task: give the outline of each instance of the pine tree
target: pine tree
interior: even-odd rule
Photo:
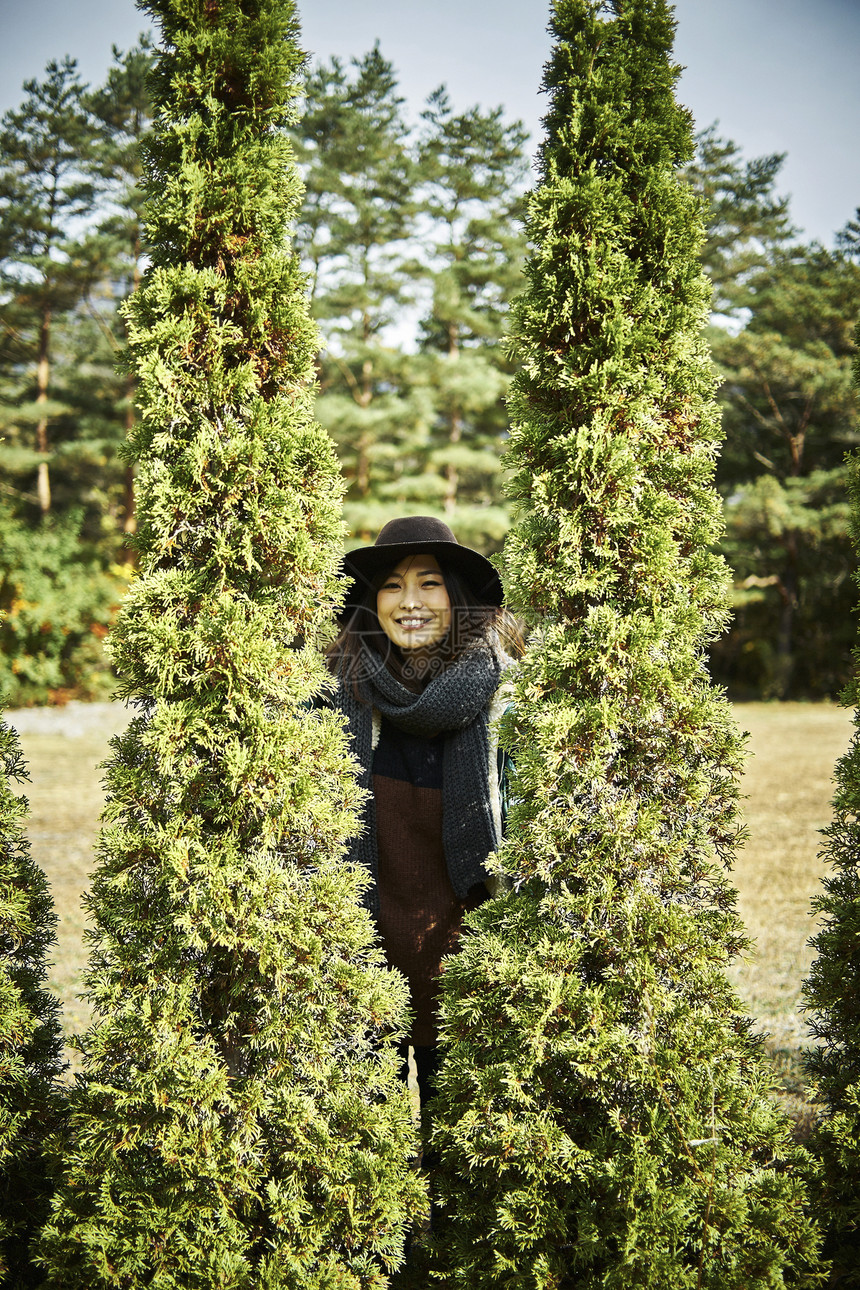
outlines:
[[[692,151],[689,115],[673,101],[672,20],[665,0],[555,0],[550,14],[555,43],[544,81],[550,96],[539,186],[528,201],[527,288],[514,306],[512,350],[522,363],[510,400],[512,493],[517,515],[503,554],[509,594],[532,617],[533,633],[517,675],[505,739],[517,762],[508,834],[498,862],[514,879],[513,891],[481,907],[445,973],[442,1033],[448,1049],[435,1106],[440,1214],[426,1257],[431,1278],[447,1286],[581,1290],[601,1286],[738,1290],[814,1283],[815,1236],[803,1210],[805,1194],[786,1121],[770,1100],[763,1056],[724,969],[746,942],[725,872],[738,831],[736,804],[741,745],[723,696],[710,686],[703,662],[704,642],[725,623],[723,566],[710,550],[720,525],[712,479],[718,426],[712,371],[701,335],[711,292],[697,260],[702,235],[701,206],[676,171]]]
[[[152,52],[145,39],[126,54],[114,49],[115,60],[104,86],[90,94],[78,81],[71,61],[53,67],[43,85],[28,81],[30,96],[20,111],[6,115],[1,176],[0,234],[5,250],[2,271],[7,290],[0,333],[0,427],[7,439],[0,452],[5,494],[17,499],[17,512],[32,525],[37,508],[59,514],[81,509],[85,538],[98,544],[106,567],[117,558],[117,533],[133,529],[133,479],[118,459],[118,450],[134,418],[132,376],[115,370],[126,337],[117,309],[139,280],[143,251],[140,232],[140,140],[148,124],[147,72]],[[37,471],[43,487],[40,501],[32,482]]]
[[[398,469],[425,445],[431,406],[415,374],[413,360],[389,333],[411,301],[413,279],[419,271],[409,239],[415,230],[416,176],[395,70],[376,45],[348,69],[336,58],[315,68],[306,82],[304,115],[296,138],[307,189],[296,238],[309,269],[314,315],[319,321],[325,347],[320,354],[320,398],[317,413],[336,441],[348,487],[344,514],[353,533],[370,536],[403,507],[403,473],[411,484],[414,469]],[[438,494],[440,483],[428,496],[424,479],[408,499],[426,509]]]
[[[848,752],[837,764],[835,774],[834,819],[825,831],[826,842],[821,856],[835,867],[824,881],[824,892],[813,900],[814,911],[824,916],[821,929],[810,943],[818,952],[805,985],[806,1006],[812,1011],[811,1031],[819,1046],[809,1054],[808,1067],[820,1109],[815,1146],[824,1166],[817,1200],[828,1225],[825,1253],[833,1259],[835,1286],[860,1287],[860,1022],[857,1007],[860,972],[860,812],[860,649],[855,649],[855,675],[843,694],[844,705],[854,707],[854,733]],[[856,550],[860,550],[860,456],[851,458],[849,479],[852,507],[852,534]],[[855,331],[857,346],[854,358],[855,384],[860,392],[860,324]]]
[[[718,136],[716,123],[696,134],[694,156],[681,172],[704,202],[705,234],[701,252],[702,263],[714,287],[713,309],[719,314],[737,317],[741,311],[754,305],[754,293],[750,289],[750,279],[756,269],[768,262],[772,253],[785,245],[795,232],[789,220],[788,199],[775,194],[776,182],[786,154],[771,154],[744,161],[736,143]]]
[[[61,1069],[62,1040],[58,1020],[59,1003],[44,989],[48,954],[55,939],[56,918],[45,876],[32,860],[22,824],[28,803],[12,790],[11,781],[21,782],[28,777],[16,732],[0,722],[0,1282],[10,1290],[38,1284],[40,1278],[29,1258],[30,1241],[46,1215],[49,1192],[43,1153],[44,1137],[55,1128],[61,1105],[57,1085]]]
[[[414,1131],[393,1043],[404,1029],[404,983],[385,967],[357,898],[364,880],[343,861],[345,841],[356,826],[357,789],[340,719],[314,711],[308,701],[328,683],[317,640],[327,631],[337,590],[341,487],[332,444],[311,418],[316,331],[309,320],[302,276],[285,240],[301,194],[285,132],[301,61],[290,0],[150,0],[165,41],[154,76],[154,132],[145,154],[151,264],[128,310],[130,345],[139,381],[141,416],[130,439],[138,461],[140,574],[122,611],[111,645],[124,696],[138,711],[107,764],[107,803],[89,909],[94,928],[87,986],[96,1021],[82,1044],[83,1076],[71,1108],[69,1132],[57,1140],[58,1198],[41,1246],[49,1286],[179,1289],[381,1287],[401,1255],[405,1229],[424,1203],[410,1160]]]
[[[855,218],[846,222],[845,227],[836,234],[836,247],[846,255],[856,259],[860,259],[860,206],[855,213]]]
[[[726,530],[724,549],[735,574],[736,616],[731,634],[715,646],[712,659],[720,679],[755,686],[769,696],[837,695],[850,672],[850,651],[854,636],[852,582],[853,554],[850,543],[845,460],[846,447],[860,438],[856,399],[852,386],[853,327],[860,284],[860,265],[844,254],[814,245],[776,253],[752,275],[754,309],[745,327],[735,336],[723,334],[714,350],[723,375],[725,444],[716,479],[725,498]]]
[[[422,325],[422,347],[427,363],[427,385],[432,394],[435,413],[425,469],[444,482],[440,502],[462,539],[485,548],[502,537],[508,523],[505,509],[498,504],[501,448],[506,427],[502,400],[512,373],[501,343],[510,295],[520,286],[522,269],[521,198],[527,163],[524,148],[527,136],[520,122],[505,122],[502,107],[486,113],[477,106],[456,115],[443,86],[430,97],[422,116],[425,128],[417,150],[422,214],[432,221],[421,242],[431,258],[433,299]]]
[[[104,85],[88,96],[86,101],[101,136],[93,164],[102,182],[106,184],[113,211],[100,222],[96,233],[109,271],[100,285],[100,299],[89,302],[91,313],[98,324],[102,351],[114,367],[125,340],[116,305],[139,286],[145,254],[142,223],[142,165],[141,142],[151,123],[151,103],[149,83],[154,51],[145,32],[133,49],[124,52],[113,46],[113,62]],[[135,422],[133,373],[129,368],[114,377],[104,362],[99,375],[99,412],[113,417],[127,437]],[[125,535],[135,532],[134,472],[131,463],[124,465],[122,495],[118,518]]]
[[[6,360],[27,371],[28,379],[18,396],[17,423],[26,430],[32,426],[37,465],[37,496],[42,515],[52,509],[49,466],[50,422],[59,409],[52,397],[52,341],[57,319],[78,304],[96,272],[86,239],[79,236],[79,228],[92,214],[96,188],[88,171],[95,131],[83,101],[84,87],[78,77],[75,61],[67,58],[62,63],[48,62],[44,81],[29,80],[23,85],[27,96],[20,108],[6,113],[0,126],[0,281],[6,294],[4,350],[9,344],[13,352]]]
[[[787,201],[775,194],[782,157],[777,155],[744,160],[734,142],[719,138],[713,126],[696,136],[696,156],[681,172],[705,202],[706,235],[701,258],[714,287],[714,311],[723,318],[708,333],[713,355],[723,379],[719,393],[725,438],[717,469],[716,484],[724,499],[727,532],[720,547],[735,575],[732,598],[735,615],[729,630],[711,648],[711,674],[741,694],[836,696],[850,675],[850,651],[855,635],[851,573],[854,561],[848,531],[845,449],[858,439],[856,405],[851,386],[852,328],[860,279],[852,251],[851,223],[836,236],[836,251],[794,243]],[[725,327],[726,316],[733,316],[735,326]]]

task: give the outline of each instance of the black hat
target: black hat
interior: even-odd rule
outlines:
[[[498,573],[486,557],[471,549],[460,545],[449,527],[438,518],[422,516],[411,516],[392,520],[382,528],[373,546],[358,548],[345,555],[342,566],[342,577],[351,580],[342,614],[355,607],[376,574],[397,564],[405,555],[426,553],[436,556],[442,569],[450,568],[461,575],[481,603],[502,605],[503,591]]]

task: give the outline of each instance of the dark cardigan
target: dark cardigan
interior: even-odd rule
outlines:
[[[444,734],[430,740],[408,735],[383,719],[372,765],[372,784],[376,802],[380,905],[379,932],[389,963],[403,973],[409,982],[415,1019],[408,1041],[421,1047],[435,1044],[441,958],[457,950],[463,914],[483,902],[489,894],[481,883],[462,901],[455,896],[447,870],[442,842],[441,753]],[[507,816],[509,779],[514,763],[500,746],[495,756],[503,835]],[[331,706],[331,698],[320,696],[311,706]]]
[[[442,762],[444,734],[429,739],[406,734],[391,722],[383,719],[372,767],[373,792],[375,796],[379,869],[379,928],[388,961],[405,975],[410,985],[414,1022],[409,1040],[418,1047],[436,1044],[436,1014],[442,959],[456,950],[464,913],[489,897],[484,884],[478,882],[465,899],[458,898],[452,886],[444,856],[442,829]]]

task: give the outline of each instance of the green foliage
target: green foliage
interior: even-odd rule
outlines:
[[[59,1195],[41,1246],[49,1285],[59,1287],[266,1288],[372,1290],[401,1258],[405,1229],[423,1206],[422,1186],[410,1165],[414,1134],[393,1041],[405,1030],[405,985],[384,963],[358,899],[364,878],[342,860],[359,803],[340,718],[311,711],[308,701],[330,682],[318,646],[329,629],[338,589],[341,484],[332,443],[312,418],[315,329],[308,316],[304,279],[285,236],[302,192],[285,132],[301,64],[293,6],[285,0],[151,0],[165,42],[154,73],[155,127],[146,148],[150,266],[126,313],[142,411],[129,442],[139,465],[139,572],[111,639],[122,695],[138,710],[107,766],[107,802],[89,908],[94,929],[87,985],[96,1020],[82,1043],[83,1075],[72,1103],[69,1130],[56,1141]]]
[[[505,426],[501,399],[510,378],[510,364],[499,345],[509,297],[520,276],[522,242],[517,225],[526,136],[520,124],[504,122],[502,110],[454,112],[443,86],[429,97],[419,138],[414,139],[405,120],[393,68],[376,47],[347,70],[337,58],[308,77],[303,118],[296,137],[308,188],[297,237],[311,275],[314,312],[322,329],[320,418],[335,438],[348,485],[344,515],[354,535],[370,538],[387,520],[410,509],[447,516],[463,539],[485,549],[499,546],[508,521],[500,493],[500,458]],[[412,352],[405,332],[417,313],[420,319],[419,352]]]
[[[846,662],[855,630],[851,590],[852,563],[848,535],[848,504],[845,494],[846,471],[843,467],[780,480],[766,472],[747,482],[726,504],[727,532],[722,546],[736,575],[732,595],[736,618],[729,633],[712,648],[713,673],[740,694],[784,698],[799,693],[819,698],[838,694],[845,677]]]
[[[424,213],[432,222],[433,295],[430,310],[422,325],[423,354],[434,405],[430,428],[430,449],[423,468],[444,483],[440,498],[448,516],[455,516],[460,538],[484,547],[497,545],[489,507],[498,504],[501,449],[506,428],[502,402],[512,368],[500,344],[510,296],[520,285],[524,245],[520,229],[522,188],[527,167],[524,149],[527,137],[521,123],[505,124],[501,107],[488,114],[477,108],[455,115],[443,86],[430,96],[423,118],[425,128],[418,154]]]
[[[704,645],[725,623],[725,570],[711,549],[720,529],[719,501],[712,484],[718,427],[713,373],[701,334],[711,294],[699,262],[701,206],[676,171],[691,155],[690,121],[673,97],[672,20],[664,0],[555,0],[550,25],[556,41],[544,80],[550,99],[539,186],[528,201],[527,289],[515,303],[512,349],[522,366],[512,385],[510,466],[516,519],[503,554],[509,594],[533,621],[533,632],[514,683],[514,709],[503,735],[517,766],[507,840],[497,860],[515,888],[472,914],[462,950],[446,967],[442,1032],[448,1049],[435,1106],[441,1212],[412,1283],[531,1290],[639,1287],[736,1290],[816,1283],[815,1234],[804,1212],[803,1158],[771,1100],[762,1053],[724,971],[746,944],[726,872],[739,831],[736,806],[742,747],[723,696],[711,687],[703,663]]]
[[[113,685],[103,642],[125,584],[120,569],[104,573],[98,555],[81,542],[79,514],[49,519],[34,530],[18,518],[0,500],[0,692],[11,705],[24,705],[65,698],[98,698],[109,692]]]
[[[131,462],[122,467],[117,449],[134,425],[135,378],[130,364],[121,362],[125,346],[125,330],[119,306],[139,284],[145,251],[142,209],[143,204],[141,143],[152,121],[149,79],[154,54],[147,36],[141,35],[138,45],[125,52],[113,47],[113,61],[105,84],[84,99],[98,133],[91,165],[105,191],[98,207],[99,221],[89,240],[104,267],[99,283],[86,295],[86,316],[78,318],[74,336],[78,346],[70,366],[66,398],[72,409],[74,437],[80,442],[78,460],[88,448],[91,453],[78,484],[79,495],[88,481],[91,507],[101,519],[102,543],[114,550],[118,528],[126,535],[135,532],[134,470]]]
[[[415,227],[415,167],[408,143],[408,130],[393,68],[376,46],[348,71],[338,59],[316,67],[307,78],[297,149],[303,164],[307,194],[299,221],[298,244],[309,267],[314,316],[320,321],[325,347],[320,357],[321,393],[317,414],[335,438],[349,488],[346,517],[353,530],[371,533],[388,518],[381,486],[391,477],[393,462],[413,449],[426,433],[427,396],[410,377],[410,360],[385,332],[411,298],[411,281],[419,271],[407,242]]]
[[[141,249],[143,199],[141,141],[151,125],[152,106],[148,80],[153,69],[154,53],[149,38],[142,33],[136,47],[124,52],[113,46],[113,62],[104,85],[86,96],[85,102],[99,131],[98,146],[93,155],[93,168],[105,184],[114,209],[100,224],[100,234],[115,238],[115,255],[125,260],[128,278],[136,287]]]
[[[105,87],[90,94],[78,81],[72,61],[50,65],[45,83],[26,82],[27,97],[19,110],[5,115],[0,143],[0,221],[3,251],[1,270],[5,288],[0,347],[0,490],[16,501],[18,513],[37,531],[40,513],[83,513],[80,580],[89,576],[94,546],[106,573],[133,524],[133,479],[117,452],[134,419],[132,374],[114,371],[126,336],[116,308],[138,279],[141,254],[139,144],[150,114],[145,75],[153,59],[145,38],[126,54],[116,49]]]
[[[860,649],[854,648],[855,674],[843,696],[843,703],[855,706],[854,733],[848,752],[836,765],[833,821],[824,832],[826,840],[822,855],[835,869],[824,881],[824,892],[813,900],[814,910],[824,917],[821,929],[810,943],[818,952],[805,985],[806,1003],[812,1014],[811,1030],[819,1045],[808,1056],[808,1068],[820,1107],[815,1146],[824,1166],[817,1200],[829,1226],[825,1252],[833,1258],[836,1286],[860,1287],[860,1020],[856,1009],[860,984],[860,815]],[[860,551],[860,459],[854,454],[850,464],[851,529],[855,549]],[[854,361],[855,384],[860,391],[860,324],[855,333],[859,348]]]
[[[455,111],[442,87],[431,95],[417,128],[408,123],[391,63],[375,48],[361,58],[316,67],[306,80],[304,118],[293,133],[308,191],[298,219],[297,242],[311,277],[313,309],[321,328],[319,418],[334,436],[347,484],[345,516],[355,536],[369,539],[387,519],[410,508],[447,517],[466,541],[486,551],[498,550],[509,522],[500,457],[507,436],[502,398],[516,365],[500,342],[522,255],[519,215],[525,162],[522,130],[498,109]],[[781,155],[747,158],[713,126],[702,131],[681,173],[706,204],[702,261],[714,287],[713,349],[725,379],[719,394],[728,439],[717,473],[729,531],[721,549],[735,571],[735,619],[711,653],[712,674],[739,694],[834,695],[850,675],[852,554],[839,499],[845,488],[842,455],[857,434],[848,373],[857,286],[857,220],[837,235],[835,253],[795,245],[786,199],[778,194]],[[28,81],[22,108],[6,116],[0,151],[0,258],[7,289],[0,338],[0,485],[35,529],[41,509],[82,511],[82,578],[95,543],[104,567],[127,560],[135,519],[134,466],[119,455],[134,422],[134,372],[116,365],[126,340],[118,306],[137,283],[144,261],[140,145],[152,114],[147,80],[153,53],[143,37],[131,51],[116,51],[104,86],[85,91],[70,61],[50,66],[43,82]],[[785,472],[784,448],[805,414],[810,420],[797,467]],[[53,293],[50,326],[42,332],[45,293]]]
[[[0,125],[0,280],[5,294],[3,348],[11,351],[5,358],[24,383],[14,392],[16,402],[34,402],[37,410],[32,445],[38,453],[38,502],[43,514],[51,509],[49,462],[49,398],[53,393],[51,377],[53,335],[56,319],[74,308],[98,273],[90,246],[76,232],[91,214],[97,189],[87,169],[94,143],[94,128],[83,102],[84,87],[78,79],[75,61],[67,58],[61,63],[49,62],[43,82],[25,81],[27,97],[19,109],[6,112]]]
[[[767,263],[774,248],[782,246],[795,233],[789,222],[787,198],[776,196],[775,183],[786,155],[774,154],[744,161],[736,144],[717,135],[715,124],[696,135],[694,157],[682,168],[682,174],[705,204],[705,235],[701,250],[702,264],[714,286],[713,309],[722,315],[737,316],[742,309],[755,309],[755,291],[750,285],[756,269]]]
[[[837,695],[850,673],[850,648],[855,634],[851,580],[854,558],[848,537],[844,453],[857,437],[856,407],[851,391],[850,366],[858,281],[850,223],[837,237],[837,251],[795,244],[785,199],[777,195],[776,186],[783,158],[777,155],[744,161],[735,143],[719,138],[714,126],[697,135],[695,156],[681,172],[706,204],[706,233],[701,260],[714,286],[715,323],[708,334],[723,379],[718,397],[723,410],[725,444],[718,463],[717,482],[724,501],[727,532],[720,548],[735,573],[732,597],[736,613],[727,633],[711,647],[711,674],[743,696]]]
[[[46,1134],[55,1128],[61,1105],[56,1085],[61,1071],[62,1040],[58,1022],[59,1003],[44,989],[48,954],[55,940],[56,917],[45,877],[32,860],[22,826],[28,803],[13,791],[11,781],[22,782],[27,774],[16,732],[0,722],[0,1282],[10,1290],[22,1290],[41,1281],[29,1258],[29,1244],[46,1215],[49,1193],[43,1150]]]
[[[718,470],[718,484],[726,500],[726,553],[735,572],[736,620],[729,636],[713,649],[716,675],[737,687],[779,697],[800,693],[817,696],[838,694],[849,671],[850,648],[854,638],[852,572],[855,562],[849,539],[845,452],[858,438],[857,404],[852,389],[853,329],[860,286],[860,265],[845,253],[812,246],[775,252],[751,276],[756,308],[745,327],[736,336],[714,332],[714,346],[723,378],[725,445]]]
[[[125,584],[126,569],[115,566],[118,529],[127,528],[133,502],[131,467],[123,468],[116,449],[131,422],[131,377],[113,372],[124,334],[116,312],[117,296],[134,283],[139,255],[139,140],[148,120],[145,76],[152,57],[145,41],[125,55],[117,50],[105,90],[87,95],[71,60],[49,64],[44,82],[26,81],[22,107],[5,115],[0,140],[0,269],[5,290],[0,347],[0,484],[4,499],[0,503],[0,685],[11,703],[23,704],[104,696],[113,684],[102,646]]]

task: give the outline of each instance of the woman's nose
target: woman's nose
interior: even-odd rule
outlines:
[[[410,587],[404,586],[401,597],[401,607],[405,609],[416,607],[421,603],[420,590],[416,587]]]

